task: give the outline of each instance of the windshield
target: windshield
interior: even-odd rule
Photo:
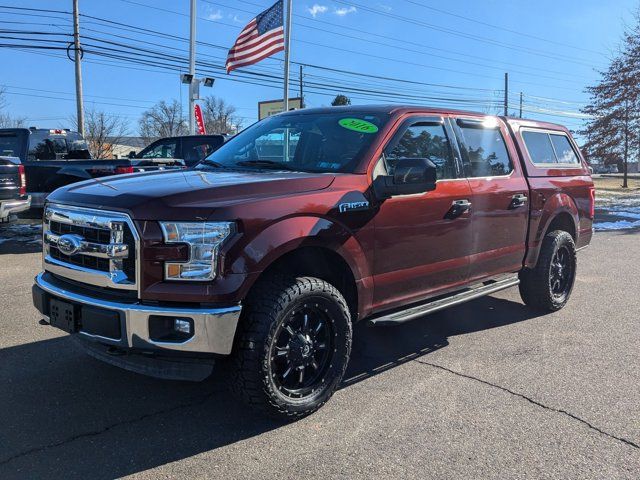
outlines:
[[[0,155],[5,156],[21,157],[23,152],[22,151],[22,138],[13,132],[9,134],[0,134]]]
[[[29,137],[29,150],[28,154],[29,160],[45,160],[68,159],[90,159],[88,147],[84,139],[77,133],[73,132],[69,132],[61,134],[54,134],[47,131],[32,131]]]
[[[383,124],[388,120],[388,114],[366,114],[351,112],[342,113],[292,114],[274,116],[257,123],[234,137],[200,163],[198,167],[275,169],[311,172],[352,172],[358,163],[362,154],[369,148]]]

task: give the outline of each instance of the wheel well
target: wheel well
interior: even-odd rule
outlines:
[[[353,319],[357,319],[358,305],[358,296],[355,278],[351,269],[342,256],[330,249],[319,247],[303,247],[286,253],[269,266],[260,276],[256,284],[263,278],[271,274],[284,274],[296,276],[309,276],[319,278],[328,282],[338,289],[345,299]]]
[[[560,230],[568,232],[572,237],[575,242],[576,240],[576,229],[575,224],[572,217],[568,212],[562,212],[556,216],[549,225],[546,233],[552,232],[556,230]]]

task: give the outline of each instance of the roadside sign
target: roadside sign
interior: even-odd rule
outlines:
[[[259,121],[265,118],[282,112],[284,107],[284,103],[282,99],[277,100],[263,101],[258,103],[259,117]],[[296,110],[301,108],[301,98],[297,97],[298,98],[289,98],[289,110]]]

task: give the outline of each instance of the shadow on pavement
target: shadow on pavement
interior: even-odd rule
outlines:
[[[161,381],[134,374],[103,364],[84,355],[67,336],[0,350],[0,478],[118,478],[225,446],[280,427],[283,423],[261,417],[235,401],[227,391],[221,373],[217,372],[207,381],[199,383]],[[352,360],[342,387],[347,389],[353,384],[421,356],[447,346],[449,337],[498,327],[534,318],[536,314],[519,303],[490,296],[401,326],[371,328],[362,323],[355,327]]]

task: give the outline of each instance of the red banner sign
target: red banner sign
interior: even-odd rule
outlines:
[[[204,123],[202,111],[199,104],[195,104],[194,111],[195,119],[197,127],[197,132],[201,135],[205,135],[206,133],[205,125]]]

